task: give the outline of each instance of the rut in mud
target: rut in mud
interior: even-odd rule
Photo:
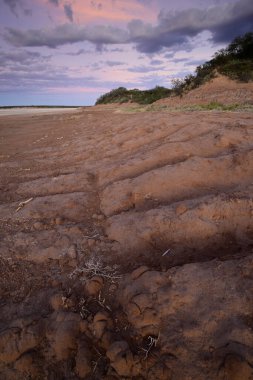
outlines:
[[[235,379],[252,379],[253,353],[252,288],[253,276],[253,210],[252,193],[253,163],[252,159],[253,131],[251,112],[129,112],[125,109],[115,111],[106,107],[94,107],[58,115],[15,116],[1,117],[1,161],[0,250],[1,254],[0,369],[6,379],[123,379]]]

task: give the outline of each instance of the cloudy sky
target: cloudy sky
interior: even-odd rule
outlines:
[[[214,52],[225,46],[236,36],[253,30],[253,7],[252,0],[0,0],[0,105],[44,104],[81,105],[93,104],[99,95],[119,86],[130,88],[148,89],[158,85],[170,87],[172,78],[181,78],[194,71],[196,66],[211,58]]]

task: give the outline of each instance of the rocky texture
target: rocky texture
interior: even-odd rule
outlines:
[[[223,191],[234,189],[238,186],[246,186],[251,183],[251,179],[253,176],[253,167],[251,164],[253,161],[253,154],[251,150],[240,153],[234,153],[213,158],[203,158],[195,157],[173,165],[168,165],[161,168],[152,170],[137,177],[132,179],[126,179],[107,186],[102,195],[101,207],[103,212],[109,216],[132,208],[139,209],[152,202],[163,203],[172,203],[176,201],[192,198],[196,198],[212,192],[212,189]],[[229,172],[229,177],[223,174]]]
[[[0,208],[0,373],[4,380],[77,379],[220,380],[253,380],[253,354],[252,285],[253,273],[252,176],[253,172],[252,157],[253,132],[251,112],[151,112],[135,113],[129,105],[122,108],[97,107],[61,114],[0,117],[1,179]],[[242,99],[247,99],[252,85],[239,88]],[[215,91],[212,85],[204,91]]]
[[[110,238],[119,241],[122,245],[123,249],[134,249],[140,251],[151,248],[162,250],[171,249],[172,251],[168,252],[168,256],[171,254],[175,256],[179,253],[186,250],[202,252],[207,249],[226,247],[230,243],[240,246],[251,244],[251,239],[253,232],[253,223],[252,214],[253,210],[252,191],[252,185],[246,191],[240,192],[223,193],[217,196],[211,196],[203,197],[182,203],[177,202],[170,206],[166,206],[155,208],[145,212],[131,212],[110,218],[107,229]]]
[[[47,317],[42,319],[40,314],[12,321],[6,325],[0,335],[0,368],[5,371],[7,380],[15,373],[21,377],[24,372],[33,379],[54,373],[61,378],[72,378],[71,363],[74,362],[74,372],[78,378],[101,378],[110,379],[112,375],[116,378],[131,378],[135,376],[139,379],[190,379],[249,379],[253,379],[253,327],[252,320],[253,254],[243,259],[190,264],[172,268],[164,272],[151,270],[147,267],[140,267],[131,273],[123,276],[118,282],[118,288],[113,298],[108,295],[106,301],[111,307],[109,311],[102,310],[94,313],[90,304],[90,315],[82,318],[79,313],[71,312],[66,304],[66,298],[60,296],[51,298],[51,305],[55,311],[49,309]]]
[[[253,304],[251,295],[253,283],[253,263],[252,256],[245,259],[222,262],[214,261],[206,263],[189,264],[179,268],[172,268],[166,272],[146,271],[138,276],[127,275],[121,283],[118,293],[119,301],[137,335],[142,337],[144,342],[147,337],[154,337],[155,343],[147,347],[147,362],[154,355],[156,359],[154,366],[159,362],[159,355],[164,357],[164,363],[170,368],[172,379],[187,379],[190,372],[192,378],[203,379],[226,378],[225,374],[227,366],[226,361],[231,354],[238,358],[234,362],[238,375],[233,374],[238,380],[242,361],[246,372],[251,379],[253,375],[253,370],[251,366],[253,359],[253,329],[251,317]]]

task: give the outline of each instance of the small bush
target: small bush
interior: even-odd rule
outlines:
[[[215,77],[215,73],[219,73],[229,77],[234,80],[245,82],[253,81],[253,33],[251,32],[239,37],[235,38],[228,47],[215,53],[213,59],[197,67],[195,71],[195,75],[190,75],[186,77],[174,86],[175,93],[180,95],[186,91],[196,88]]]
[[[232,79],[237,80],[244,82],[248,82],[253,80],[253,61],[245,60],[232,60],[224,65],[224,66],[220,68],[220,72],[224,75],[228,76]]]

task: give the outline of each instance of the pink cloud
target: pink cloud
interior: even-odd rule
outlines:
[[[79,22],[102,22],[109,21],[122,23],[127,23],[134,18],[139,18],[146,21],[155,21],[157,14],[151,7],[148,9],[144,5],[140,3],[135,0],[126,0],[108,1],[110,0],[90,1],[76,0],[73,5],[73,9]]]

